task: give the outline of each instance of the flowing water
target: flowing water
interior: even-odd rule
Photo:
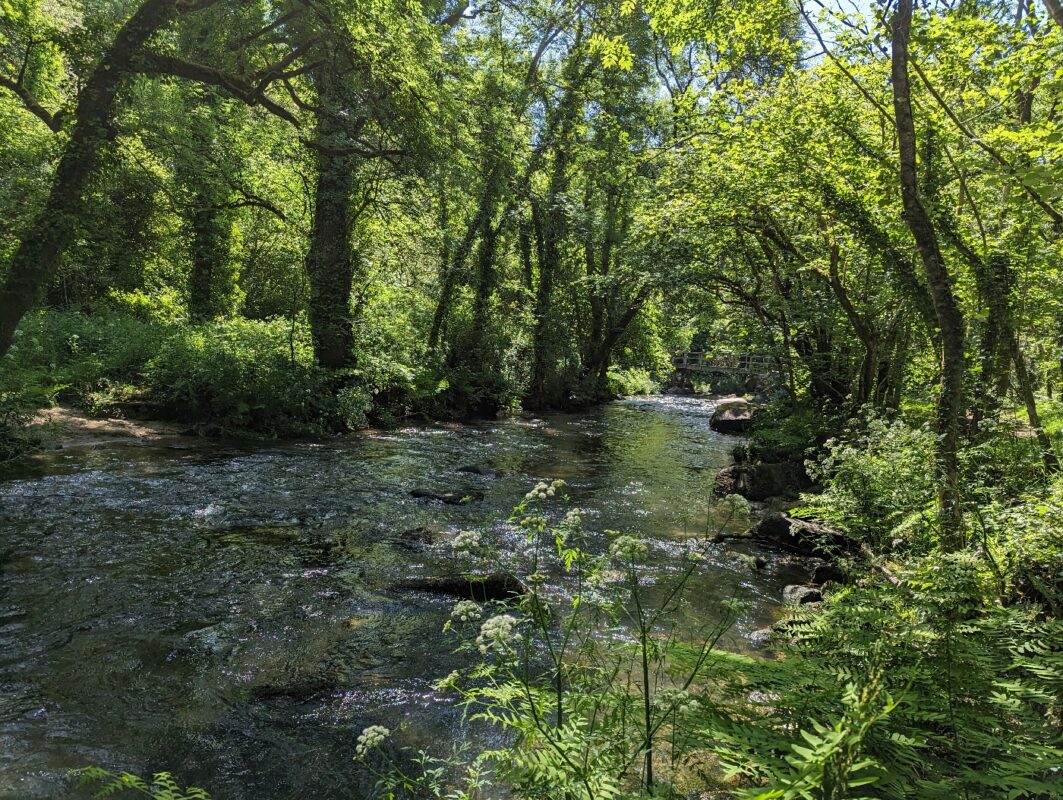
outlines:
[[[24,462],[0,480],[0,799],[67,797],[68,770],[90,764],[143,773],[170,769],[186,784],[207,787],[218,800],[363,797],[369,780],[351,762],[357,735],[369,723],[396,729],[399,744],[445,751],[466,734],[452,700],[432,690],[432,682],[464,663],[441,630],[455,599],[401,588],[412,576],[454,573],[467,566],[444,541],[458,530],[479,530],[519,572],[523,536],[505,521],[512,507],[537,480],[563,478],[589,529],[642,533],[651,539],[651,571],[674,572],[683,542],[704,534],[713,476],[739,440],[710,431],[707,399],[653,398],[621,401],[585,413],[370,433],[337,440],[276,445],[189,442],[60,450]],[[706,569],[690,587],[695,612],[708,621],[716,617],[720,600],[736,595],[748,602],[747,611],[728,635],[727,647],[750,648],[750,634],[775,619],[782,587],[808,576],[805,564],[768,555],[768,567],[756,573],[735,553],[752,545],[712,544]],[[416,487],[484,493],[483,501],[453,506],[410,497]],[[407,531],[429,527],[443,543],[420,548]],[[498,471],[483,475],[460,471],[467,464]]]

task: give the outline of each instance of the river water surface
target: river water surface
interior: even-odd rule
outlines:
[[[369,723],[396,729],[398,744],[444,751],[467,735],[451,699],[432,690],[432,682],[464,663],[441,630],[455,599],[398,588],[411,577],[456,570],[446,537],[460,530],[479,530],[519,571],[522,535],[505,521],[511,509],[538,480],[563,478],[589,529],[641,533],[651,539],[652,570],[673,572],[685,541],[704,534],[713,476],[739,440],[709,430],[710,400],[664,397],[619,401],[585,413],[450,426],[424,426],[318,442],[271,445],[189,441],[53,451],[17,465],[0,478],[0,797],[27,800],[67,796],[68,770],[90,764],[137,772],[172,770],[184,784],[208,788],[217,800],[363,797],[369,783],[351,762],[358,733]],[[782,587],[808,575],[803,564],[769,556],[767,568],[754,573],[736,552],[751,545],[712,544],[709,562],[691,589],[695,612],[711,621],[721,600],[737,594],[749,608],[728,635],[727,647],[748,649],[751,633],[775,619]],[[484,493],[482,502],[451,506],[409,497],[419,487]],[[443,543],[418,549],[403,532],[422,526],[434,528]],[[469,464],[498,471],[482,475],[459,471]]]

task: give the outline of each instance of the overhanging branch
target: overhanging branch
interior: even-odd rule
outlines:
[[[147,52],[139,61],[139,71],[145,74],[160,76],[171,76],[218,87],[233,97],[253,106],[260,106],[272,114],[287,121],[298,129],[301,122],[294,114],[268,97],[265,93],[269,81],[261,82],[261,75],[270,73],[271,67],[261,71],[251,78],[232,74],[212,67],[161,54]]]

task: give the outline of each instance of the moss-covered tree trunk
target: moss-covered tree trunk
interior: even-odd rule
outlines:
[[[316,361],[325,368],[336,369],[348,366],[352,359],[352,324],[350,308],[350,298],[353,281],[353,262],[350,238],[354,181],[353,166],[350,158],[329,148],[328,123],[319,123],[318,134],[323,146],[317,150],[317,177],[311,239],[306,264],[310,287],[309,319]]]
[[[219,318],[232,309],[236,285],[236,273],[232,258],[232,246],[231,225],[221,204],[226,200],[215,187],[199,186],[193,197],[193,204],[188,213],[188,227],[190,236],[191,266],[189,277],[189,315],[195,321],[206,321]]]
[[[895,122],[899,150],[900,184],[904,219],[912,234],[924,268],[941,337],[941,378],[938,405],[938,474],[943,543],[946,547],[960,547],[963,542],[962,488],[960,482],[959,447],[965,412],[964,388],[965,360],[965,338],[962,315],[953,293],[949,273],[942,255],[936,231],[920,197],[916,160],[916,134],[912,109],[908,62],[909,37],[912,17],[912,0],[899,0],[892,22],[892,46],[891,73]]]

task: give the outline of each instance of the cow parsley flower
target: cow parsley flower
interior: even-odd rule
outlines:
[[[665,688],[658,691],[654,699],[654,705],[663,711],[671,710],[680,715],[695,713],[699,707],[698,700],[689,691],[669,688]]]
[[[451,546],[456,552],[468,555],[472,554],[479,550],[482,546],[482,540],[479,532],[471,531],[460,531],[451,542]]]
[[[740,495],[735,493],[730,493],[723,497],[720,502],[720,506],[726,511],[735,516],[747,516],[750,512],[750,506],[748,500]]]
[[[535,487],[525,495],[525,500],[546,500],[547,498],[554,497],[558,490],[565,486],[564,480],[555,480],[551,483],[541,482],[537,483]]]
[[[574,508],[568,511],[562,521],[562,526],[569,528],[579,528],[582,524],[582,509]]]
[[[467,622],[471,620],[479,620],[482,615],[482,610],[479,604],[474,601],[468,600],[462,600],[455,604],[450,614],[453,618],[462,622]]]
[[[369,751],[381,745],[390,735],[390,729],[379,725],[372,725],[365,728],[359,736],[357,740],[356,751],[356,756],[363,756]]]
[[[609,551],[611,557],[617,560],[631,562],[639,560],[645,557],[648,551],[646,543],[642,540],[634,536],[628,535],[622,535],[614,539],[610,546]]]
[[[480,633],[475,642],[482,653],[486,654],[491,650],[497,650],[505,648],[512,644],[520,641],[523,637],[515,629],[518,623],[516,618],[508,614],[491,617],[482,624]]]

